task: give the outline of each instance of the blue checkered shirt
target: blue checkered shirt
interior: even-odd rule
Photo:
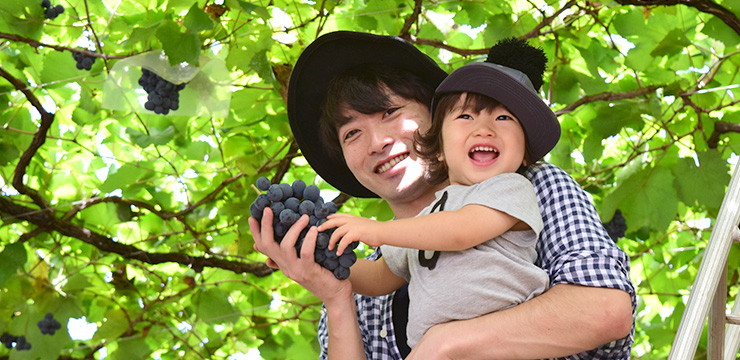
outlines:
[[[537,244],[538,264],[549,274],[551,287],[558,284],[570,284],[619,289],[629,293],[632,299],[633,319],[633,329],[628,336],[595,349],[561,359],[629,359],[634,338],[634,323],[636,307],[635,289],[629,277],[629,257],[615,245],[601,224],[600,219],[586,192],[564,171],[558,167],[547,163],[539,163],[527,170],[527,175],[534,185],[543,219],[544,227]],[[393,294],[377,297],[355,295],[359,325],[368,359],[403,359],[396,345],[392,314]],[[318,338],[321,348],[320,359],[327,359],[328,334],[326,312],[323,310],[318,329]],[[367,258],[374,260],[380,256],[378,249]]]

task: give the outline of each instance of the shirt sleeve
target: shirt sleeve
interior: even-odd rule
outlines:
[[[543,229],[536,247],[538,257],[537,264],[549,274],[551,287],[560,284],[568,284],[617,289],[627,292],[631,298],[633,323],[635,318],[637,305],[635,289],[630,278],[630,258],[611,239],[603,226],[596,210],[589,196],[573,178],[557,166],[542,162],[530,167],[527,173],[535,188],[544,225]],[[634,338],[634,324],[631,333],[625,337],[586,352],[568,357],[568,359],[629,359]]]
[[[563,170],[551,164],[542,163],[535,166],[527,173],[534,185],[543,219],[544,227],[537,245],[538,263],[550,276],[551,286],[562,283],[619,289],[628,292],[631,296],[635,307],[635,290],[629,276],[630,258],[611,239],[601,223],[600,219],[587,193]]]

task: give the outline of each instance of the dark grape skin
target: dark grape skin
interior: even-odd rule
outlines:
[[[612,219],[608,222],[603,224],[603,225],[610,237],[615,243],[621,238],[625,236],[625,232],[627,228],[626,221],[621,212],[622,211],[617,209]]]
[[[54,318],[52,313],[48,312],[42,320],[37,323],[37,327],[38,326],[42,334],[54,335],[55,331],[61,328],[61,324]]]
[[[162,78],[155,73],[145,68],[142,68],[142,74],[137,82],[147,93],[147,100],[144,105],[145,109],[150,110],[158,114],[167,115],[170,110],[177,110],[179,107],[179,91],[183,89],[186,85],[185,83],[176,85]]]
[[[265,182],[266,177],[260,177],[255,185],[259,189],[267,193],[260,194],[250,206],[250,213],[252,217],[259,220],[262,216],[258,208],[270,207],[273,214],[273,230],[275,242],[280,243],[290,227],[303,215],[309,215],[309,227],[318,225],[326,220],[327,216],[337,211],[336,203],[330,202],[325,203],[320,196],[319,189],[316,185],[306,185],[302,180],[295,180],[292,185],[284,184],[269,184]],[[354,251],[358,243],[354,242],[348,246],[341,255],[327,249],[329,238],[334,229],[330,229],[318,234],[314,251],[314,261],[323,267],[332,272],[335,277],[340,280],[348,279],[350,272],[350,267],[358,260]],[[299,258],[305,236],[308,228],[304,228],[296,240],[295,249]]]
[[[270,185],[270,181],[267,177],[263,176],[261,177],[259,177],[256,182],[256,185],[258,189],[264,191],[268,190],[268,189],[271,184]]]

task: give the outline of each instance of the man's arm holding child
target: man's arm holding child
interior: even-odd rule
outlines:
[[[511,308],[467,320],[454,321],[434,326],[423,337],[406,360],[421,359],[439,360],[456,359],[531,359],[567,356],[589,350],[627,335],[632,327],[630,297],[626,292],[616,289],[589,287],[559,283],[541,295]],[[463,336],[449,336],[449,334],[466,334]]]

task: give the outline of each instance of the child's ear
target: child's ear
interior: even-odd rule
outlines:
[[[437,156],[437,160],[440,162],[444,162],[445,160],[444,155],[440,150],[440,152]]]

